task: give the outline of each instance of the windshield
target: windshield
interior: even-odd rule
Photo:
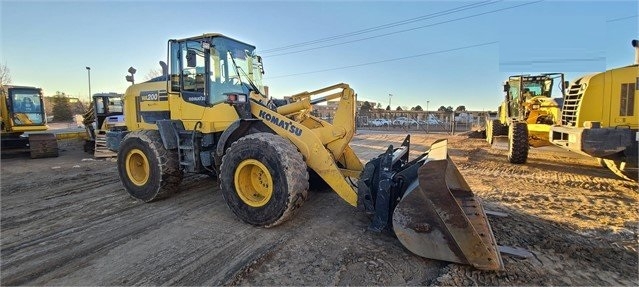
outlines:
[[[11,93],[12,108],[13,114],[13,120],[16,125],[43,125],[43,111],[41,103],[39,91],[38,90],[24,89],[14,89]]]
[[[210,84],[211,98],[211,104],[226,100],[225,93],[248,93],[252,83],[259,92],[263,94],[262,77],[260,64],[257,60],[257,56],[253,54],[254,47],[221,37],[212,39],[212,47],[210,51],[210,70],[211,80]]]
[[[548,79],[550,80],[536,81],[525,81],[523,84],[523,90],[522,94],[526,94],[526,92],[529,92],[531,97],[538,96],[544,96],[549,97],[551,96],[552,80]]]

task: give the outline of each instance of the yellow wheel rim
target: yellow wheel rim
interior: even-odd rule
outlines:
[[[145,154],[141,150],[137,149],[133,149],[127,153],[125,164],[126,162],[126,170],[128,178],[130,179],[132,183],[138,186],[142,186],[146,184],[149,178],[150,170],[149,162]]]
[[[234,177],[234,181],[236,192],[243,202],[252,207],[261,207],[268,203],[273,193],[273,181],[269,171],[263,163],[253,159],[248,159],[241,162],[235,171]]]

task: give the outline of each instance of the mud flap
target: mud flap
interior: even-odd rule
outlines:
[[[447,154],[447,144],[446,140],[439,140],[432,145],[427,158],[418,170],[417,174],[418,178],[409,184],[402,198],[394,210],[392,223],[394,232],[402,244],[413,253],[423,257],[471,265],[478,269],[485,270],[503,270],[503,263],[495,239],[479,198],[475,197],[465,180]]]
[[[33,158],[58,157],[59,155],[57,140],[55,134],[47,133],[39,133],[37,134],[29,134],[30,157]]]

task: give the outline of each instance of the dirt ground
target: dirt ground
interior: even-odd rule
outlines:
[[[0,227],[1,285],[412,285],[639,285],[637,248],[638,206],[638,184],[618,179],[591,159],[554,149],[533,149],[527,165],[510,165],[506,159],[506,151],[490,148],[484,140],[457,136],[424,134],[412,136],[414,155],[424,151],[437,138],[448,137],[451,156],[476,194],[484,199],[485,208],[508,213],[506,218],[489,218],[499,244],[525,248],[534,253],[533,259],[504,258],[506,270],[497,272],[478,271],[470,267],[421,258],[411,254],[393,236],[367,231],[368,218],[345,203],[334,193],[314,187],[309,199],[292,221],[271,229],[256,228],[240,222],[226,206],[215,182],[206,176],[189,176],[182,182],[180,194],[152,204],[141,203],[128,196],[120,183],[114,160],[93,160],[78,147],[67,146],[58,158],[40,159],[13,158],[1,160],[1,210]],[[351,142],[357,154],[366,160],[382,152],[388,144],[399,144],[404,135],[364,131]]]

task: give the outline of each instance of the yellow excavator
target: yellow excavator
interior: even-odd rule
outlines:
[[[31,158],[55,157],[59,156],[57,140],[55,135],[51,133],[41,133],[47,130],[46,119],[42,91],[40,88],[25,86],[19,86],[5,85],[0,89],[1,137],[1,149],[3,155],[26,152],[30,153]]]
[[[406,248],[419,256],[471,265],[482,270],[503,270],[502,258],[479,198],[475,196],[448,155],[446,140],[434,142],[429,151],[409,161],[410,135],[397,147],[389,146],[385,152],[364,165],[349,145],[355,131],[356,93],[346,84],[339,84],[309,92],[300,93],[284,99],[274,99],[266,96],[260,80],[264,72],[261,57],[255,54],[255,46],[221,35],[212,33],[193,37],[168,41],[168,65],[163,63],[163,75],[145,82],[131,85],[124,94],[124,116],[127,130],[107,132],[107,146],[118,153],[117,164],[119,175],[126,191],[133,197],[147,203],[165,197],[178,190],[184,173],[202,173],[217,178],[223,197],[231,211],[246,223],[262,227],[273,227],[290,219],[308,197],[309,173],[315,173],[347,203],[371,215],[370,230],[393,232]],[[340,100],[331,124],[312,115],[312,105],[330,100]],[[130,68],[126,79],[133,84],[135,69]]]
[[[639,40],[633,40],[632,45],[635,50],[635,64],[623,67],[619,67],[602,72],[583,76],[576,79],[569,85],[565,94],[563,107],[561,111],[560,123],[552,127],[549,133],[550,141],[555,145],[571,151],[596,158],[618,176],[631,181],[637,181],[638,177],[639,109],[639,101],[636,97],[639,89]]]

